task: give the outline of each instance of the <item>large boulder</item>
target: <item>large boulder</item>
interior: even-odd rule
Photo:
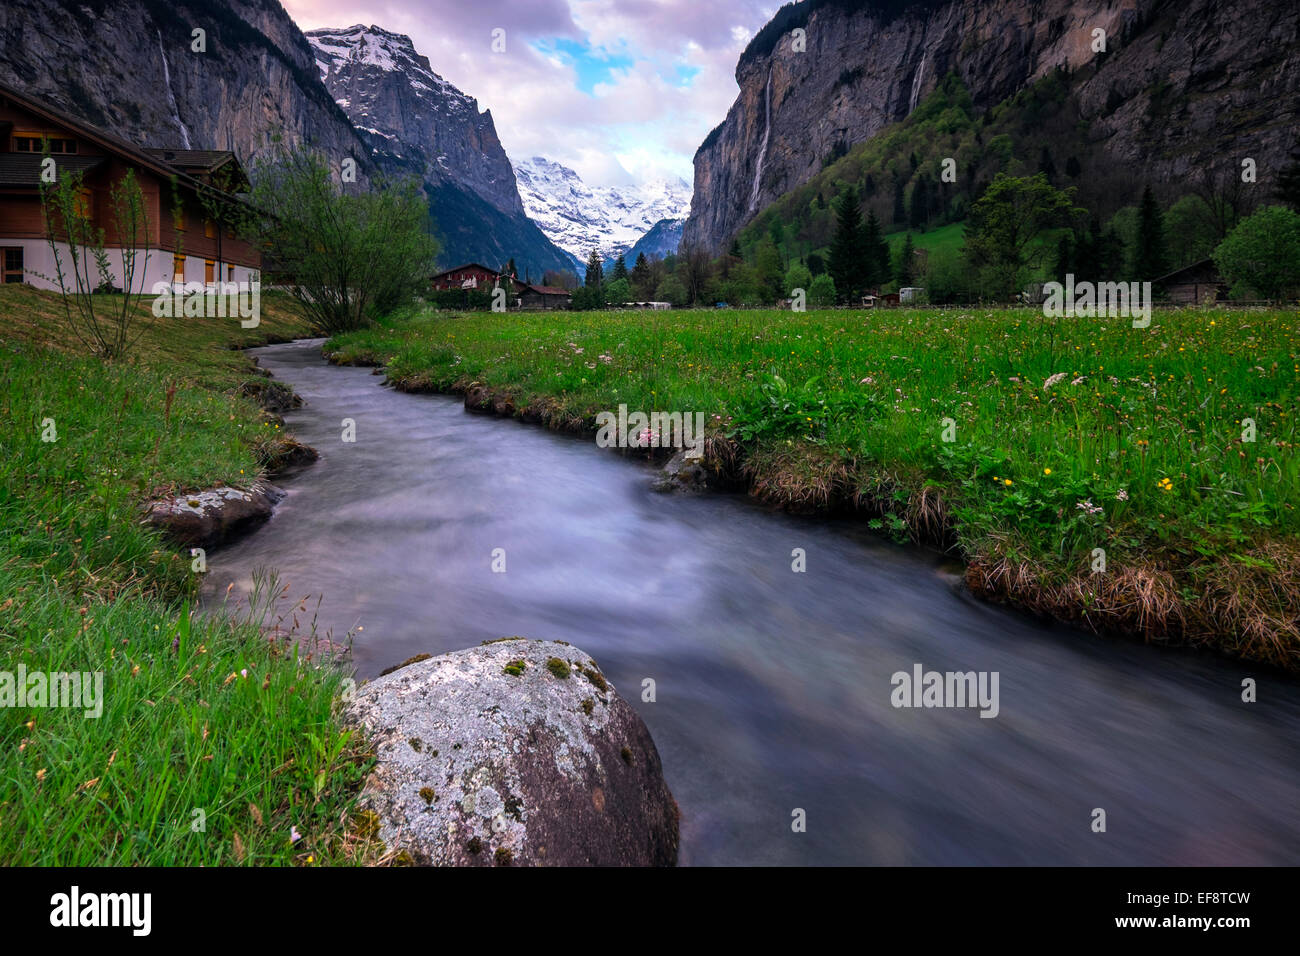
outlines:
[[[286,493],[268,482],[257,480],[247,489],[223,487],[197,492],[177,494],[147,503],[144,508],[143,522],[157,528],[175,542],[188,547],[214,548],[258,526],[270,517],[276,504]]]
[[[616,692],[589,655],[566,643],[510,638],[409,663],[363,686],[349,706],[349,717],[368,731],[377,749],[377,766],[366,786],[362,803],[377,815],[381,839],[403,859],[433,865],[675,865],[678,846],[678,809],[665,782],[656,748],[640,716]]]

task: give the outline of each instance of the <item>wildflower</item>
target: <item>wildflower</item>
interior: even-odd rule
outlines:
[[[1073,379],[1070,383],[1073,386],[1079,385],[1085,381],[1085,376],[1080,376]]]
[[[1170,479],[1166,477],[1161,479],[1157,482],[1157,486],[1162,490],[1167,492],[1172,490],[1172,483]]]
[[[866,385],[874,384],[874,377],[868,376],[860,380],[859,384],[868,384]]]
[[[1092,503],[1090,499],[1086,499],[1076,503],[1076,508],[1083,511],[1089,515],[1095,515],[1103,512],[1103,508]]]
[[[1129,496],[1125,489],[1120,489],[1116,494],[1116,499],[1122,501],[1127,501]]]
[[[1046,467],[1043,469],[1044,475],[1050,476],[1052,474],[1052,470],[1050,467]]]
[[[1053,375],[1046,379],[1042,387],[1044,390],[1048,389],[1064,380],[1066,377],[1066,373],[1062,372]]]
[[[1010,479],[1004,479],[1004,486],[1011,486],[1014,482]]]

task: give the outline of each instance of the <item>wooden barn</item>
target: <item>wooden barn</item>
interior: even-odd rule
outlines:
[[[40,193],[47,150],[56,176],[83,175],[79,211],[94,229],[103,229],[111,281],[119,290],[124,284],[121,250],[125,241],[138,252],[132,284],[136,292],[147,292],[164,284],[247,282],[260,278],[262,251],[211,217],[211,212],[247,188],[247,178],[233,153],[226,151],[144,149],[83,122],[9,86],[0,83],[0,262],[5,283],[24,282],[43,288],[57,289],[55,255],[47,234]],[[138,237],[116,235],[110,191],[132,170],[143,194],[147,226]],[[66,275],[70,270],[71,251],[63,241],[54,244]]]
[[[568,308],[571,303],[572,295],[571,291],[558,287],[516,283],[516,293],[520,308],[527,310],[551,310]]]
[[[1206,258],[1169,274],[1153,282],[1157,289],[1163,290],[1173,304],[1211,304],[1225,298],[1228,290],[1212,259]]]

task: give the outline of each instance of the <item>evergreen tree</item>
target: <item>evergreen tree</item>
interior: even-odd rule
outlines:
[[[864,197],[868,198],[873,197],[877,189],[875,181],[872,175],[868,173],[865,178],[863,192]]]
[[[624,255],[620,254],[616,260],[613,272],[613,280],[623,279],[627,280],[629,277]]]
[[[869,212],[862,233],[862,243],[865,261],[865,285],[870,288],[878,288],[889,280],[891,273],[890,257],[887,243],[883,237],[879,222],[873,210]]]
[[[738,238],[733,238],[729,254],[734,258],[739,259],[743,258],[741,249]]]
[[[1278,180],[1275,192],[1275,198],[1295,211],[1300,212],[1300,145],[1292,151],[1288,165],[1282,169],[1278,176]]]
[[[603,269],[601,260],[597,250],[593,249],[586,263],[586,268],[584,285],[588,288],[598,289],[603,284]]]
[[[928,179],[923,175],[919,175],[912,190],[910,215],[908,217],[908,222],[913,229],[923,229],[928,220],[929,190]]]
[[[839,293],[853,301],[867,284],[867,265],[864,247],[862,218],[856,189],[849,186],[836,202],[836,230],[830,248],[829,272]]]
[[[913,172],[918,168],[919,162],[918,157],[914,151],[910,154],[909,161],[910,165]]]
[[[1152,281],[1169,273],[1162,212],[1149,185],[1144,190],[1139,208],[1138,228],[1131,272],[1133,279],[1140,281]]]
[[[900,288],[911,286],[915,279],[915,250],[913,236],[910,230],[906,235],[900,252],[896,276]]]
[[[896,179],[895,184],[893,211],[892,222],[896,225],[905,225],[907,222],[907,213],[905,205],[904,182],[900,179]]]
[[[1038,170],[1046,175],[1049,182],[1054,183],[1056,178],[1056,169],[1049,150],[1046,145],[1041,147],[1038,165]]]
[[[1071,235],[1067,233],[1062,235],[1058,241],[1056,260],[1052,275],[1058,281],[1064,283],[1067,274],[1074,272],[1074,249]]]
[[[515,260],[511,257],[508,262],[505,271],[508,276],[515,277],[517,273]]]
[[[639,296],[648,297],[652,296],[654,291],[650,265],[644,253],[640,252],[631,273],[631,283]]]

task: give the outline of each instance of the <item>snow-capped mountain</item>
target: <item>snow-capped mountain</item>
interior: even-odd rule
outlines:
[[[387,173],[418,176],[424,182],[443,249],[439,259],[447,267],[474,260],[495,268],[513,257],[518,267],[538,275],[545,269],[569,268],[568,258],[527,217],[517,189],[513,169],[497,135],[490,110],[480,112],[477,101],[434,72],[427,58],[416,51],[410,38],[375,26],[356,25],[345,28],[314,29],[306,34],[323,84],[372,150],[376,164]]]
[[[514,163],[515,174],[525,211],[551,240],[581,263],[585,262],[594,246],[605,259],[627,253],[638,240],[663,219],[684,219],[690,210],[691,186],[680,178],[652,180],[628,187],[588,186],[574,170],[540,156]]]

